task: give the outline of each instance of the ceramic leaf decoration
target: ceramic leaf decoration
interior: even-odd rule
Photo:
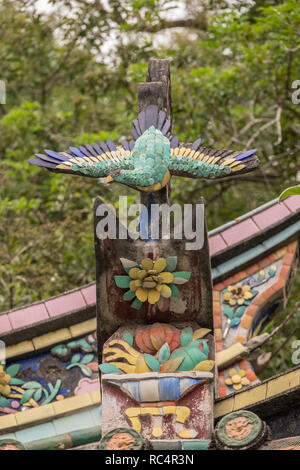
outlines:
[[[206,339],[193,339],[194,336],[205,336],[211,330],[205,329],[200,329],[193,331],[192,327],[187,327],[181,330],[169,325],[159,324],[153,324],[148,327],[139,329],[132,340],[132,346],[124,339],[126,338],[131,342],[131,335],[127,330],[123,334],[123,339],[117,339],[110,342],[108,347],[103,350],[103,354],[105,357],[105,363],[100,366],[100,370],[104,373],[111,373],[114,371],[107,366],[112,365],[125,373],[169,372],[184,371],[210,371],[214,366],[214,361],[208,359],[209,353],[208,343]],[[136,345],[140,351],[135,350]]]
[[[128,274],[127,276],[119,275],[113,277],[118,288],[130,288],[123,296],[123,300],[128,301],[134,300],[131,304],[131,308],[140,309],[143,303],[156,304],[162,298],[179,297],[179,290],[175,284],[185,284],[190,279],[191,273],[186,271],[174,272],[177,265],[177,257],[170,257],[165,259],[161,257],[154,261],[149,258],[143,259],[140,265],[133,261],[122,258],[120,260],[124,269]]]

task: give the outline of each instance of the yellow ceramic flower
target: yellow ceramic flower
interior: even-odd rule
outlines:
[[[148,301],[150,304],[154,304],[160,300],[160,296],[168,298],[171,297],[172,293],[171,288],[167,285],[172,282],[174,278],[173,274],[169,272],[162,272],[166,267],[166,261],[163,257],[154,262],[149,258],[145,258],[141,263],[141,268],[134,267],[130,269],[129,273],[128,273],[131,279],[129,286],[131,291],[135,291],[137,297],[140,302],[144,302]]]
[[[229,370],[229,374],[231,378],[226,379],[225,383],[229,386],[234,386],[232,387],[236,390],[241,390],[243,386],[249,385],[250,383],[246,376],[246,372],[242,369],[238,371],[233,368]]]
[[[235,306],[236,304],[241,305],[243,305],[245,301],[252,298],[254,294],[251,291],[251,289],[249,285],[237,285],[235,286],[228,286],[227,290],[228,291],[224,293],[224,300],[228,302],[231,306]]]
[[[9,383],[11,378],[9,374],[5,373],[5,372],[2,365],[0,365],[0,395],[4,396],[8,396],[10,394],[11,390]]]

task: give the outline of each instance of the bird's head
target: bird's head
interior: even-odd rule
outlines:
[[[170,146],[169,139],[153,126],[152,126],[142,134],[137,140],[132,151],[132,155],[129,160],[129,168],[120,166],[118,169],[111,171],[110,175],[106,178],[105,183],[109,183],[114,181],[132,186],[138,186],[142,188],[147,188],[161,182],[165,176],[167,171],[170,157]]]

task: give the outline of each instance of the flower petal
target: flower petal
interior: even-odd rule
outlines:
[[[147,271],[145,270],[140,270],[137,275],[138,279],[142,280],[143,279],[147,276]]]
[[[242,384],[240,383],[236,384],[233,384],[233,388],[236,390],[241,390],[242,388]]]
[[[158,301],[160,297],[160,293],[155,289],[152,289],[148,291],[148,301],[150,304],[154,304]]]
[[[130,290],[134,291],[139,287],[141,287],[142,283],[140,280],[132,280],[129,285]]]
[[[234,290],[235,290],[235,286],[231,286],[231,285],[227,287],[228,291],[230,292]]]
[[[239,305],[243,305],[245,299],[243,298],[239,298],[238,300],[237,298],[237,302]]]
[[[242,290],[244,293],[248,291],[250,291],[250,286],[247,284],[246,284],[242,286]]]
[[[229,301],[231,299],[232,295],[230,292],[227,292],[223,294],[223,296],[224,300]]]
[[[240,376],[241,377],[245,377],[246,373],[243,369],[240,369],[238,373]]]
[[[169,283],[173,282],[174,277],[172,273],[166,272],[161,272],[159,275],[159,280],[164,283]]]
[[[241,381],[241,384],[244,385],[249,385],[250,383],[250,381],[245,377],[243,377]]]
[[[142,260],[141,265],[144,270],[149,271],[147,270],[152,270],[153,268],[153,262],[150,258],[146,258]]]
[[[165,259],[163,258],[159,258],[154,264],[153,269],[160,273],[161,272],[165,269],[167,264]]]
[[[237,374],[237,373],[236,369],[232,368],[229,370],[229,373],[230,377],[231,377]]]
[[[138,279],[138,275],[140,271],[140,269],[138,268],[132,268],[128,271],[130,272],[128,273],[131,278],[134,279]]]
[[[225,380],[225,384],[229,386],[232,386],[233,384],[232,380],[228,378],[228,379]]]
[[[169,286],[165,284],[161,285],[161,295],[166,298],[167,298],[171,297],[172,293],[172,292]]]
[[[251,299],[253,296],[254,295],[250,292],[246,292],[244,295],[244,298],[247,299]]]
[[[136,295],[139,301],[140,300],[141,302],[145,302],[147,300],[148,294],[148,290],[146,289],[141,288],[143,287],[139,287],[136,291]]]
[[[236,305],[236,300],[232,298],[229,300],[229,304],[233,306]]]

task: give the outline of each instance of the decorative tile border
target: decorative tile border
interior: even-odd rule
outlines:
[[[54,402],[50,404],[35,408],[30,409],[12,414],[5,415],[0,417],[0,436],[9,432],[14,432],[37,424],[49,422],[55,419],[85,410],[88,410],[96,405],[100,405],[101,401],[100,391],[97,390],[63,400]]]
[[[228,286],[237,284],[242,281],[278,261],[281,260],[281,267],[275,282],[257,295],[246,309],[239,325],[235,339],[236,343],[245,343],[248,339],[253,323],[266,304],[273,298],[282,297],[284,303],[286,303],[289,286],[294,268],[297,263],[297,241],[275,251],[255,264],[214,286],[213,295],[213,313],[216,353],[226,349],[222,336],[222,311],[223,307],[222,303],[222,293]],[[224,383],[230,379],[229,373],[231,368],[227,368],[219,373],[219,397],[223,397],[231,393],[231,389]],[[241,369],[248,371],[246,375],[250,382],[254,383],[258,380],[249,362],[244,360],[236,364],[237,372]],[[260,325],[256,326],[256,332]]]
[[[215,418],[219,418],[230,412],[255,406],[260,403],[268,401],[285,394],[287,394],[292,391],[299,391],[300,383],[300,367],[298,368],[267,380],[255,386],[248,387],[247,390],[235,393],[235,394],[219,400],[215,402]]]
[[[60,329],[40,336],[35,337],[29,341],[24,341],[11,346],[6,347],[6,359],[10,359],[19,357],[29,353],[36,352],[40,350],[48,347],[79,336],[87,334],[96,330],[96,318],[92,318],[83,322],[75,324],[67,328]]]

